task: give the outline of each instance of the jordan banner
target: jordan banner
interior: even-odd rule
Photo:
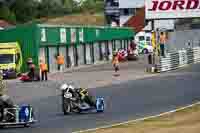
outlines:
[[[145,0],[145,13],[146,19],[166,19],[183,18],[191,18],[200,17],[200,0]]]

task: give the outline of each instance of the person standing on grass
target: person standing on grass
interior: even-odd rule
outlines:
[[[41,78],[42,81],[45,80],[47,81],[48,80],[48,76],[47,75],[48,71],[47,64],[42,60],[40,60],[40,66],[41,76],[42,80]]]
[[[118,53],[116,52],[114,52],[112,62],[112,64],[114,68],[115,72],[119,71],[119,64]]]

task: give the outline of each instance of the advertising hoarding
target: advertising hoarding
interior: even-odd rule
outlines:
[[[168,19],[185,18],[189,18],[200,17],[200,0],[145,0],[145,13],[146,19]]]

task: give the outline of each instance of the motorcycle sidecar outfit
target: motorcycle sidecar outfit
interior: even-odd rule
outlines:
[[[15,114],[15,120],[13,121],[6,121],[0,122],[0,127],[10,126],[23,125],[26,127],[29,127],[31,123],[32,124],[36,122],[36,120],[34,118],[33,108],[31,106],[27,105],[23,106],[14,108],[5,108],[4,110],[4,114],[9,113],[9,110],[14,110]]]

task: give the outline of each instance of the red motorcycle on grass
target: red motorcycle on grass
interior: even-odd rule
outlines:
[[[39,73],[35,73],[33,79],[30,75],[30,71],[29,73],[25,73],[21,74],[21,77],[20,75],[19,80],[23,82],[27,82],[40,81],[40,78]]]

